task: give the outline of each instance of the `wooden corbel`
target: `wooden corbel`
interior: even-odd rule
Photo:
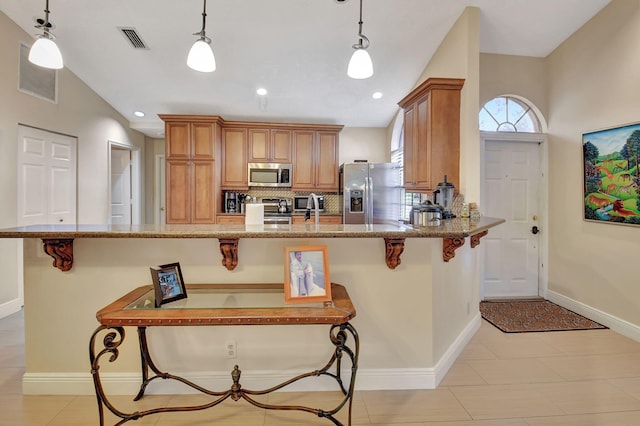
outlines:
[[[69,271],[73,265],[73,239],[50,239],[42,238],[44,252],[54,259],[53,266],[64,272]]]
[[[488,229],[477,234],[472,235],[471,238],[470,243],[472,248],[473,248],[477,247],[480,243],[480,239],[488,234]]]
[[[443,261],[447,262],[452,259],[455,255],[455,250],[464,245],[465,238],[457,237],[453,238],[443,238]]]
[[[385,256],[385,260],[387,265],[389,269],[395,269],[401,262],[400,256],[404,250],[404,246],[405,238],[384,238],[385,242],[386,251]]]
[[[220,247],[220,251],[222,255],[222,265],[228,269],[229,271],[234,270],[238,263],[238,238],[220,238],[219,241]]]

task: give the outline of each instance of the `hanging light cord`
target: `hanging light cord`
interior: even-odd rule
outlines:
[[[46,0],[45,8],[44,13],[45,11],[45,17],[43,22],[40,18],[36,21],[39,23],[35,27],[35,28],[42,29],[44,33],[45,38],[54,39],[55,37],[54,35],[49,32],[49,30],[52,26],[49,22],[49,0]]]
[[[204,0],[204,6],[202,16],[202,27],[201,31],[193,34],[194,35],[199,35],[203,41],[204,41],[209,44],[211,43],[211,39],[205,35],[206,18],[207,14],[206,13],[206,0]]]
[[[370,43],[368,38],[363,34],[362,33],[362,27],[363,23],[362,16],[362,0],[360,0],[360,5],[359,26],[359,34],[358,32],[359,39],[359,43],[353,45],[352,47],[356,49],[365,49],[369,47]],[[362,42],[364,41],[365,43]]]

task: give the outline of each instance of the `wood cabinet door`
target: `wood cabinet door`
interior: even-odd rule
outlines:
[[[316,188],[326,191],[337,191],[339,183],[338,156],[338,134],[334,132],[318,132],[318,136],[316,140],[317,145],[316,154]]]
[[[182,224],[189,223],[191,218],[190,173],[190,162],[186,161],[166,160],[166,223],[171,224]]]
[[[215,224],[215,190],[214,165],[214,161],[193,161],[191,166],[192,168],[192,186],[193,190],[191,197],[191,223],[200,224]]]
[[[441,159],[434,158],[431,154],[431,147],[432,139],[430,135],[431,130],[429,96],[418,101],[415,108],[415,115],[416,124],[414,136],[415,145],[414,150],[415,155],[414,168],[415,190],[432,190],[434,185],[431,181],[431,166],[433,161],[441,161]]]
[[[190,158],[191,152],[191,144],[190,140],[191,136],[190,131],[190,123],[180,122],[167,122],[165,132],[166,146],[166,159],[180,159],[185,160]]]
[[[459,188],[460,141],[460,90],[446,90],[434,89],[430,96],[430,107],[432,112],[429,123],[430,131],[428,145],[429,155],[437,161],[431,161],[430,175],[432,188],[444,180],[444,176],[447,175],[447,180],[453,184],[458,192]]]
[[[192,139],[192,144],[191,159],[214,160],[215,125],[210,123],[193,123],[191,129]]]
[[[248,189],[248,184],[247,165],[248,161],[247,144],[247,129],[228,128],[223,130],[222,147],[222,168],[221,189]]]
[[[268,129],[248,129],[248,154],[249,162],[268,162],[270,158],[269,149],[269,144],[270,134]]]
[[[270,158],[273,162],[280,163],[291,163],[292,141],[291,142],[292,136],[290,130],[281,130],[271,129],[271,153]]]
[[[416,154],[415,152],[416,148],[415,137],[414,137],[416,125],[414,106],[412,106],[405,109],[404,114],[404,146],[403,150],[404,164],[404,185],[407,190],[414,190],[416,185],[416,173],[415,168]]]
[[[293,131],[293,151],[292,190],[311,190],[315,189],[314,144],[315,132],[311,131]]]
[[[342,216],[338,215],[323,215],[325,216],[320,216],[320,223],[327,224],[342,224],[343,220]]]
[[[342,224],[342,216],[338,215],[320,215],[319,220],[320,224]],[[314,217],[312,211],[311,215],[311,219],[304,221],[304,215],[296,215],[292,216],[292,224],[314,224]]]
[[[243,216],[237,216],[239,215],[233,216],[222,215],[217,217],[216,222],[218,224],[244,224],[245,222],[245,217]]]

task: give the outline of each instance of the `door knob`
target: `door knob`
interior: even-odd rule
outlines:
[[[531,230],[532,234],[534,234],[534,235],[539,233],[540,232],[538,227],[537,226],[533,226]]]

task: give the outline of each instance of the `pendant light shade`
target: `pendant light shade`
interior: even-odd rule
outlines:
[[[348,66],[347,75],[354,79],[365,79],[371,77],[373,74],[373,66],[371,58],[367,51],[363,48],[356,48],[356,49],[351,58]]]
[[[31,63],[46,68],[55,69],[59,69],[63,68],[63,61],[61,53],[55,42],[51,39],[41,36],[35,41],[30,50],[28,58]]]
[[[365,79],[371,77],[373,74],[373,64],[370,56],[366,49],[369,47],[369,40],[362,32],[362,27],[363,23],[362,18],[362,0],[360,0],[360,9],[359,32],[358,31],[359,42],[352,46],[355,50],[348,65],[347,74],[350,77],[356,79]]]
[[[216,68],[215,58],[212,50],[209,44],[205,40],[199,39],[194,43],[189,52],[187,60],[187,65],[194,70],[201,72],[213,72]]]
[[[213,72],[217,68],[213,51],[210,45],[212,40],[208,37],[207,37],[205,32],[206,20],[206,0],[204,0],[204,7],[202,15],[202,27],[201,31],[193,34],[194,35],[198,35],[200,38],[194,43],[189,52],[187,60],[187,65],[191,68],[200,72]]]
[[[37,39],[31,47],[28,58],[31,63],[46,68],[55,69],[59,69],[63,68],[63,61],[61,53],[58,47],[54,41],[55,36],[49,32],[52,26],[49,20],[49,13],[48,0],[46,0],[45,11],[45,16],[44,20],[40,19],[37,20],[38,24],[35,28],[43,30],[43,34],[37,36]]]

